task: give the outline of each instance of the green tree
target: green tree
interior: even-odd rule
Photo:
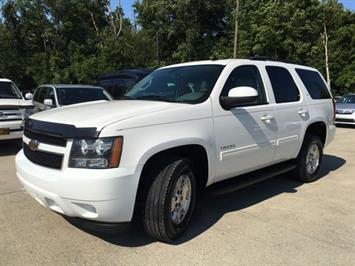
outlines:
[[[0,22],[0,75],[12,79],[24,89],[33,88],[36,84],[51,83],[93,83],[99,73],[120,69],[142,67],[156,67],[168,64],[194,60],[230,58],[233,56],[236,10],[236,0],[147,0],[137,1],[134,6],[137,16],[138,28],[125,18],[121,7],[111,11],[109,0],[2,0],[0,4],[1,9]],[[329,65],[332,89],[341,94],[355,90],[354,78],[355,74],[355,13],[347,10],[336,0],[240,0],[238,42],[238,57],[266,56],[273,59],[292,61],[315,67],[326,74],[324,46],[321,35],[326,25],[328,35]]]
[[[172,1],[168,0],[143,0],[145,1],[135,3],[135,8],[138,14],[138,22],[142,27],[142,31],[147,32],[156,43],[155,48],[160,50],[155,52],[160,55],[163,64],[208,58],[211,50],[214,44],[223,34],[225,28],[226,8],[224,1],[216,0],[176,0]]]

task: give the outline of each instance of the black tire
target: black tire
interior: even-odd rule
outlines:
[[[305,182],[312,182],[318,179],[320,174],[321,167],[323,156],[323,144],[320,138],[316,135],[311,134],[307,134],[305,137],[302,147],[297,159],[297,166],[294,172],[295,172],[296,176],[300,181]],[[312,146],[312,145],[316,145],[318,147],[319,153],[319,161],[318,166],[313,168],[314,169],[315,169],[313,173],[309,173],[311,172],[307,169],[307,156],[309,151]]]
[[[154,177],[145,202],[143,217],[143,222],[146,232],[151,236],[160,241],[169,242],[181,236],[186,230],[190,222],[195,205],[196,197],[196,182],[192,164],[190,160],[183,158],[178,158],[169,158],[167,163],[157,171],[156,177]],[[175,186],[178,180],[183,175],[188,176],[190,181],[191,189],[190,203],[187,213],[181,223],[177,224],[174,223],[171,214],[172,197],[173,195]]]

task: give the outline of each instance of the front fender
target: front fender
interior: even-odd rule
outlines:
[[[214,172],[216,161],[216,152],[213,138],[214,140],[213,124],[210,118],[198,120],[180,122],[167,125],[160,125],[134,129],[125,130],[121,132],[124,138],[124,142],[121,161],[122,167],[137,166],[144,166],[147,161],[153,156],[160,152],[173,148],[189,145],[198,145],[204,148],[207,154],[209,169],[209,180],[214,176]]]

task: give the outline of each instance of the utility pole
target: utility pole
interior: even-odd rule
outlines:
[[[159,30],[156,30],[156,43],[157,55],[157,59],[158,67],[160,67],[160,51],[159,36]]]
[[[235,22],[235,26],[234,43],[233,58],[236,59],[237,57],[238,40],[239,21],[239,14],[240,0],[236,0],[236,9]]]
[[[324,32],[320,34],[322,35],[321,36],[322,40],[325,51],[325,66],[326,68],[327,84],[330,89],[331,82],[330,77],[329,62],[329,58],[328,41],[328,37],[329,37],[327,33],[327,28],[325,23],[323,23],[324,28]]]

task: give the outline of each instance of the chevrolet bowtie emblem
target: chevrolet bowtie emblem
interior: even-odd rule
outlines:
[[[28,144],[29,148],[33,151],[37,151],[39,146],[39,142],[36,140],[31,140]]]

